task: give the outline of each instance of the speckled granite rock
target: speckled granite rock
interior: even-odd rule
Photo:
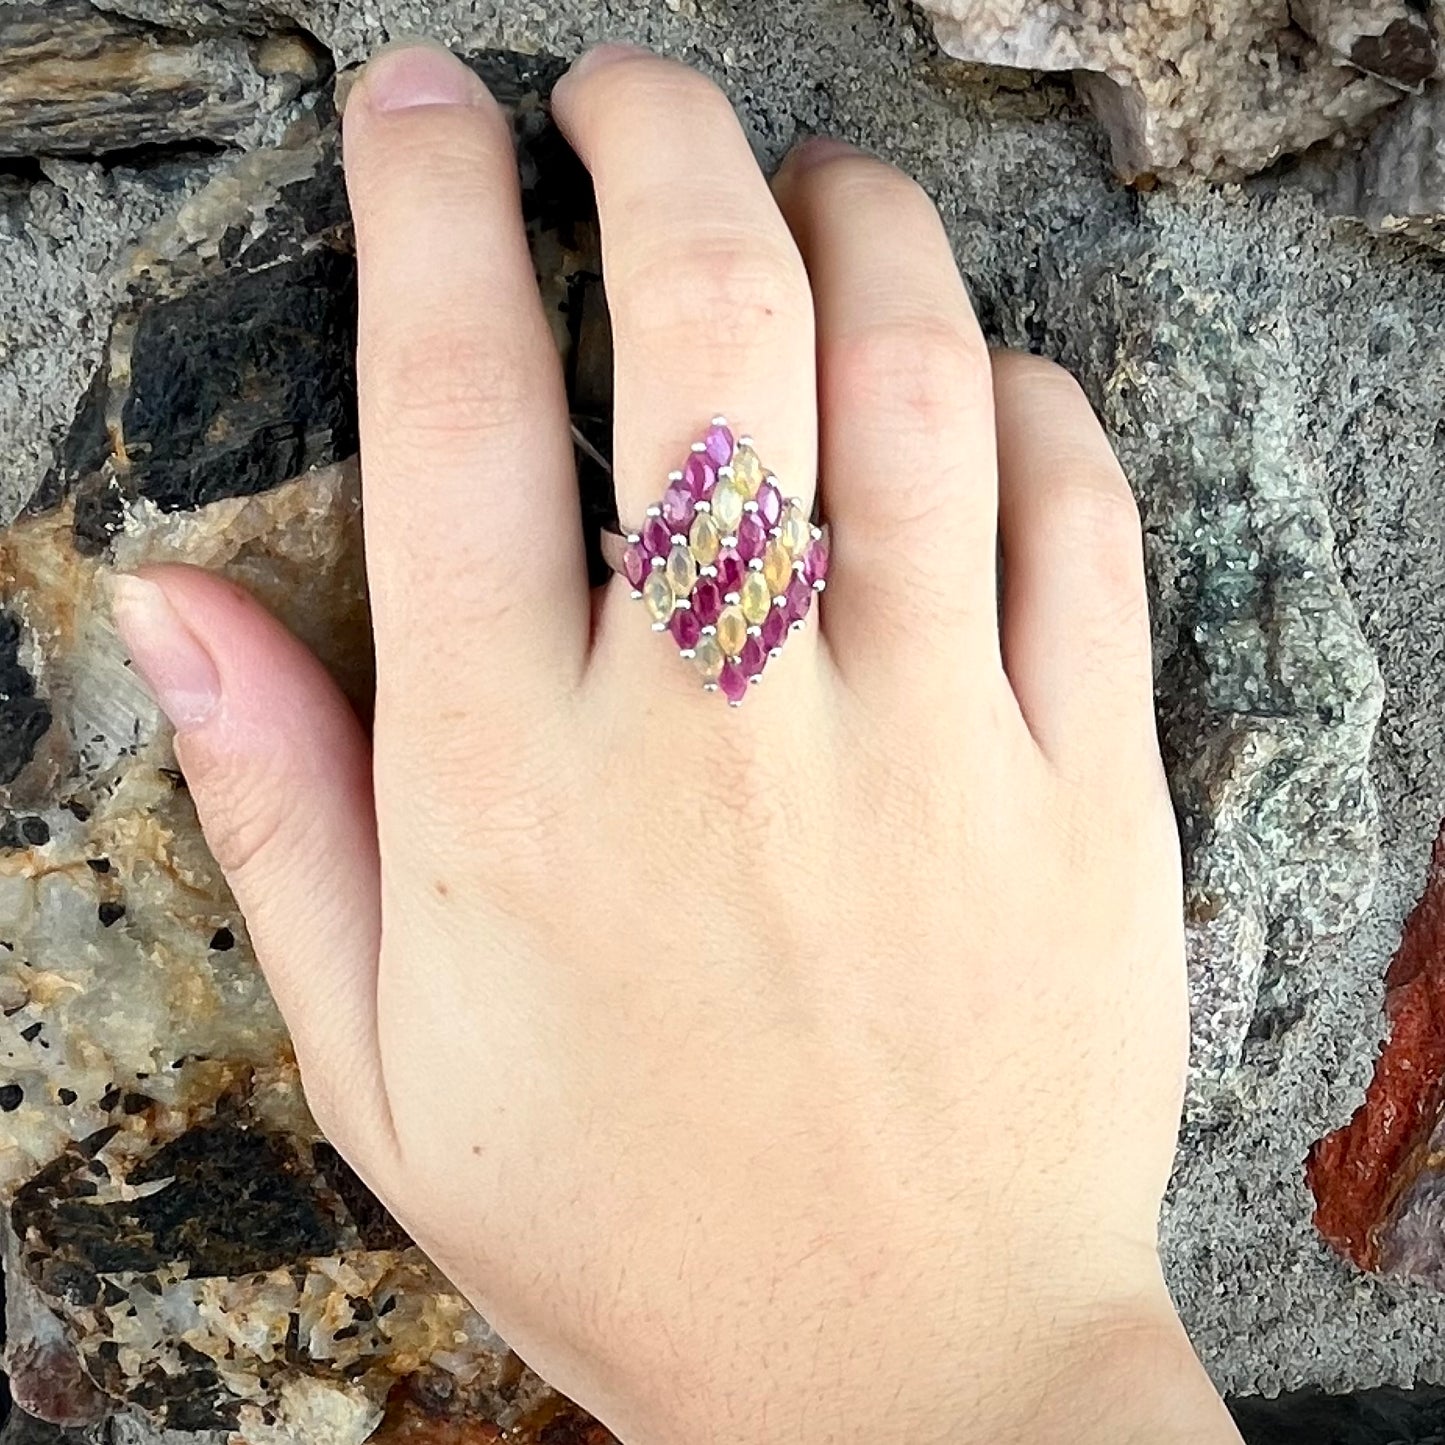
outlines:
[[[1357,162],[1344,168],[1341,189],[1341,209],[1366,221],[1374,229],[1391,234],[1402,234],[1445,250],[1445,81],[1436,80],[1394,108],[1372,135]]]
[[[948,53],[978,63],[1074,73],[1080,89],[1110,133],[1116,168],[1127,178],[1197,172],[1220,178],[1263,170],[1279,158],[1359,125],[1437,72],[1439,48],[1431,17],[1409,0],[1220,0],[1190,5],[1120,3],[1116,0],[923,0],[936,19],[938,37]]]

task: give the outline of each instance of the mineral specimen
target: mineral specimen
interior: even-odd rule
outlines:
[[[994,65],[1074,73],[1079,88],[1109,132],[1116,168],[1127,178],[1190,173],[1230,178],[1262,170],[1281,157],[1361,125],[1438,71],[1440,57],[1430,17],[1406,0],[1311,0],[1286,6],[1278,0],[1218,0],[1183,6],[1110,0],[985,0],[924,0],[945,51],[962,59]]]
[[[1317,1201],[1316,1222],[1325,1239],[1363,1268],[1417,1278],[1445,1288],[1445,1146],[1445,831],[1443,827],[1432,857],[1423,895],[1408,921],[1386,980],[1385,1008],[1391,1029],[1365,1100],[1349,1124],[1317,1143],[1308,1160],[1308,1181]]]
[[[265,134],[268,120],[322,78],[329,67],[325,53],[297,31],[252,39],[238,33],[190,36],[107,13],[84,0],[48,0],[0,9],[0,156],[102,154],[158,145],[237,144],[253,142]]]

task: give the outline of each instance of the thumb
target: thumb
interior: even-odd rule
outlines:
[[[351,707],[316,657],[245,591],[222,577],[191,567],[167,564],[110,579],[114,622],[137,670],[176,729],[175,748],[207,841],[242,910],[267,980],[292,1034],[310,1108],[325,1132],[370,1173],[383,1173],[395,1145],[378,1046],[376,979],[380,932],[379,867],[369,744]]]

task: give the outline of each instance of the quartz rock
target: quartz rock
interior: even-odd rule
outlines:
[[[44,0],[0,9],[0,156],[95,155],[151,146],[252,143],[267,132],[267,122],[321,80],[330,66],[326,53],[299,32],[273,34],[263,39],[234,33],[190,36],[111,14],[83,0]]]
[[[1227,179],[1263,170],[1284,155],[1361,126],[1439,70],[1438,47],[1429,16],[1405,0],[1311,0],[1286,6],[1278,0],[1214,0],[1202,5],[1135,4],[1117,0],[924,0],[945,51],[960,58],[989,65],[1074,73],[1078,88],[1109,132],[1116,168],[1125,178],[1203,174]]]

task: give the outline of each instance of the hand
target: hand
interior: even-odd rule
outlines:
[[[1159,1276],[1155,1224],[1177,1128],[1187,1040],[1178,844],[1156,744],[1140,529],[1128,488],[1081,390],[1048,362],[987,352],[934,207],[902,174],[833,142],[802,146],[768,187],[725,98],[696,73],[635,51],[596,51],[557,88],[556,116],[596,180],[617,354],[615,460],[622,517],[637,520],[716,410],[751,432],[766,463],[805,498],[819,473],[836,556],[819,624],[795,636],[739,711],[704,693],[617,580],[594,603],[587,592],[564,385],[531,276],[508,129],[480,82],[438,49],[418,46],[379,58],[349,97],[345,142],[361,269],[360,405],[378,688],[370,741],[318,662],[243,594],[202,572],[160,567],[116,586],[117,620],[177,731],[177,754],[293,1035],[315,1117],[406,1227],[530,1363],[634,1445],[719,1442],[1215,1441],[1237,1438],[1183,1337]]]

